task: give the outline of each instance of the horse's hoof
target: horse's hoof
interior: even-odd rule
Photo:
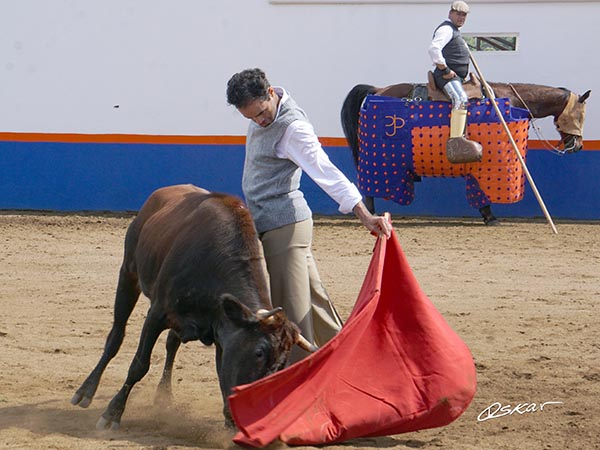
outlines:
[[[496,226],[500,225],[500,221],[495,217],[492,217],[488,219],[484,219],[484,224],[487,226]]]

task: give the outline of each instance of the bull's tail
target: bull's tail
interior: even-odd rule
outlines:
[[[377,88],[373,86],[364,84],[359,84],[352,88],[344,100],[341,112],[341,123],[345,137],[352,152],[355,165],[357,165],[358,161],[359,144],[358,139],[358,126],[359,114],[362,103],[367,95],[375,93]]]

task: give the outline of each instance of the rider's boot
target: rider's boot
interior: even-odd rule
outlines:
[[[452,163],[467,163],[480,161],[482,156],[482,147],[480,143],[466,139],[464,136],[466,130],[467,114],[467,109],[453,109],[451,113],[450,122],[450,137],[447,142],[446,147],[446,152],[448,160]]]

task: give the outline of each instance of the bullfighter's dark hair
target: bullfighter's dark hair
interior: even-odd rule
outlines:
[[[247,69],[233,75],[227,83],[227,102],[237,108],[248,106],[247,105],[256,99],[265,101],[269,99],[268,89],[270,88],[270,84],[264,72],[257,67],[252,69]]]

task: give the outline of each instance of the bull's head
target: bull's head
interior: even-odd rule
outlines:
[[[565,152],[570,153],[580,151],[583,147],[583,128],[585,117],[585,103],[591,93],[591,89],[580,96],[572,93],[564,109],[555,121],[555,125],[561,136],[561,144]]]
[[[216,361],[218,375],[224,403],[224,413],[227,425],[233,426],[228,407],[227,398],[231,393],[234,386],[251,383],[270,374],[282,369],[287,365],[292,347],[297,345],[309,352],[315,351],[316,347],[312,345],[302,336],[298,327],[288,319],[280,307],[270,311],[262,310],[254,313],[234,296],[229,294],[225,294],[221,296],[222,312],[222,317],[215,329],[215,342],[217,350]]]

